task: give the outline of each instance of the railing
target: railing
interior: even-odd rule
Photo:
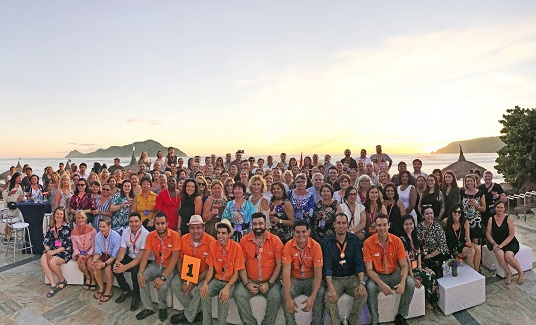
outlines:
[[[524,219],[525,223],[527,221],[526,206],[526,201],[527,197],[536,196],[536,191],[532,191],[522,194],[515,194],[507,196],[508,202],[508,212],[510,209],[510,201],[512,200],[523,199],[523,207]]]

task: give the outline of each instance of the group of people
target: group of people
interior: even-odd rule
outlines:
[[[44,243],[46,252],[40,261],[51,284],[50,297],[66,286],[59,266],[73,258],[85,276],[85,290],[97,290],[94,297],[103,303],[111,298],[113,277],[117,278],[122,293],[116,301],[121,302],[132,295],[131,310],[137,310],[141,301],[144,308],[136,317],[142,319],[154,313],[148,290],[149,280],[159,291],[159,317],[167,318],[166,291],[170,286],[185,308],[184,312],[171,317],[172,324],[202,320],[204,324],[211,324],[211,296],[219,295],[218,320],[225,322],[229,298],[235,298],[243,323],[254,324],[249,298],[261,294],[268,299],[265,324],[274,324],[278,308],[283,305],[286,323],[292,324],[297,308],[313,312],[313,324],[320,324],[325,306],[334,325],[340,323],[337,301],[343,292],[355,297],[349,323],[358,325],[362,307],[367,303],[374,324],[378,322],[377,295],[380,291],[387,295],[396,292],[402,295],[395,323],[404,324],[415,287],[425,286],[428,307],[432,307],[438,300],[437,278],[443,276],[442,263],[449,258],[464,259],[467,265],[480,271],[480,246],[485,243],[496,253],[500,265],[507,273],[506,284],[513,280],[508,264],[519,271],[518,283],[524,283],[524,276],[515,258],[519,245],[515,237],[513,221],[505,213],[506,196],[489,171],[483,174],[484,183],[480,184],[480,173],[464,176],[464,187],[459,189],[454,173],[435,170],[430,176],[421,171],[422,161],[414,159],[412,174],[401,161],[396,175],[388,175],[393,161],[377,146],[375,155],[368,158],[364,149],[355,160],[348,148],[343,159],[332,164],[327,154],[321,164],[317,155],[305,158],[302,164],[282,153],[277,164],[272,157],[242,159],[242,152],[237,150],[234,161],[228,153],[225,158],[210,155],[202,166],[198,155],[186,163],[169,148],[167,158],[159,152],[153,164],[142,154],[137,172],[124,170],[116,157],[110,169],[87,171],[81,163],[78,172],[65,172],[59,178],[51,175],[49,184],[42,184],[54,206],[54,217]],[[180,275],[184,254],[202,259],[198,284],[183,281]],[[123,274],[126,270],[131,272],[133,288],[128,287]],[[302,293],[308,297],[300,306],[293,299]],[[22,176],[18,175],[9,190],[22,182]],[[53,272],[61,281],[54,282]]]

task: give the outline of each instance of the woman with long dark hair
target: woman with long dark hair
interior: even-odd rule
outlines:
[[[400,236],[407,254],[409,269],[408,275],[415,281],[415,287],[419,288],[422,284],[425,288],[426,302],[426,307],[429,309],[433,309],[432,304],[436,304],[439,298],[439,287],[437,282],[436,275],[432,269],[423,266],[422,261],[422,255],[421,246],[416,229],[413,216],[409,215],[402,216],[403,232],[401,236]]]
[[[75,187],[73,196],[71,198],[69,208],[70,208],[68,218],[70,223],[73,223],[74,219],[75,212],[78,210],[83,210],[85,214],[91,213],[94,208],[95,208],[90,189],[87,180],[83,178],[79,178],[77,182]]]
[[[486,206],[485,195],[476,186],[476,181],[473,175],[466,175],[464,178],[464,188],[460,192],[462,208],[467,219],[469,221],[471,241],[475,244],[475,270],[480,271],[481,241],[484,235],[482,232],[483,227],[482,224],[482,213],[486,211]]]
[[[417,228],[419,240],[422,248],[423,260],[423,265],[432,269],[436,274],[438,278],[443,277],[442,262],[449,258],[449,250],[446,241],[445,233],[442,227],[435,221],[433,207],[428,206],[424,208],[423,213],[424,220]]]
[[[179,209],[180,230],[181,234],[188,234],[188,224],[192,215],[202,215],[202,210],[203,204],[201,196],[199,194],[199,190],[198,185],[195,179],[189,179],[185,180],[182,188],[181,195],[181,205]]]
[[[459,203],[455,203],[452,207],[447,217],[441,222],[444,229],[449,250],[453,258],[458,258],[461,253],[465,257],[465,263],[472,268],[475,268],[475,245],[471,242],[470,233],[470,226],[463,213],[463,209]]]
[[[272,226],[270,230],[271,232],[279,237],[283,243],[285,243],[292,239],[292,231],[294,223],[294,209],[288,197],[283,183],[279,182],[274,182],[271,187],[271,191],[272,195],[270,203],[270,220]]]
[[[439,222],[442,220],[445,209],[443,193],[439,190],[439,183],[435,175],[431,174],[427,176],[427,184],[419,203],[419,211],[422,215],[424,206],[431,206],[434,212],[435,221]]]
[[[392,183],[388,183],[384,188],[385,194],[384,192],[383,198],[389,220],[390,227],[389,232],[397,236],[401,236],[404,232],[403,225],[402,216],[405,215],[405,208],[403,202],[399,199],[397,190],[396,186]]]
[[[120,192],[117,193],[112,197],[110,206],[109,211],[113,212],[112,219],[112,229],[121,234],[124,228],[128,226],[128,218],[131,212],[132,203],[135,197],[133,190],[132,183],[128,180],[124,180],[121,186]]]
[[[13,222],[23,221],[23,216],[20,210],[15,206],[18,202],[22,201],[24,194],[22,183],[22,176],[19,172],[15,172],[10,179],[8,187],[2,192],[3,196],[8,208],[7,213],[9,217],[13,218],[12,221]],[[4,231],[4,244],[7,244],[8,240],[11,236],[11,227],[6,223]]]
[[[444,195],[445,200],[444,203],[446,212],[450,212],[454,204],[460,203],[460,189],[458,186],[455,175],[452,171],[449,170],[444,173],[443,177],[443,181],[441,185],[441,190]]]
[[[377,187],[373,185],[368,188],[364,204],[365,209],[361,213],[361,219],[366,219],[365,236],[367,238],[376,233],[376,229],[375,220],[376,216],[381,213],[383,214],[387,214],[386,207],[382,203],[380,196],[380,192]]]

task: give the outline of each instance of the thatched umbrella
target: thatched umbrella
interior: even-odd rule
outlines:
[[[130,164],[124,167],[126,171],[127,170],[138,171],[138,165],[137,161],[135,157],[135,147],[133,147],[132,155],[131,159]]]
[[[459,145],[460,151],[458,161],[453,163],[442,169],[443,175],[446,171],[450,170],[454,173],[457,179],[461,179],[462,178],[473,170],[478,169],[481,171],[485,171],[485,168],[474,163],[466,160],[463,153],[461,145]]]

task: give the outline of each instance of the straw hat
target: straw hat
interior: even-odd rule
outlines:
[[[223,225],[223,226],[227,227],[230,232],[230,236],[232,236],[234,232],[233,228],[229,220],[228,219],[224,219],[220,222],[216,223],[215,228],[217,229],[219,225]]]
[[[202,217],[199,215],[192,215],[190,219],[190,222],[186,224],[189,226],[189,225],[193,225],[204,224]]]

